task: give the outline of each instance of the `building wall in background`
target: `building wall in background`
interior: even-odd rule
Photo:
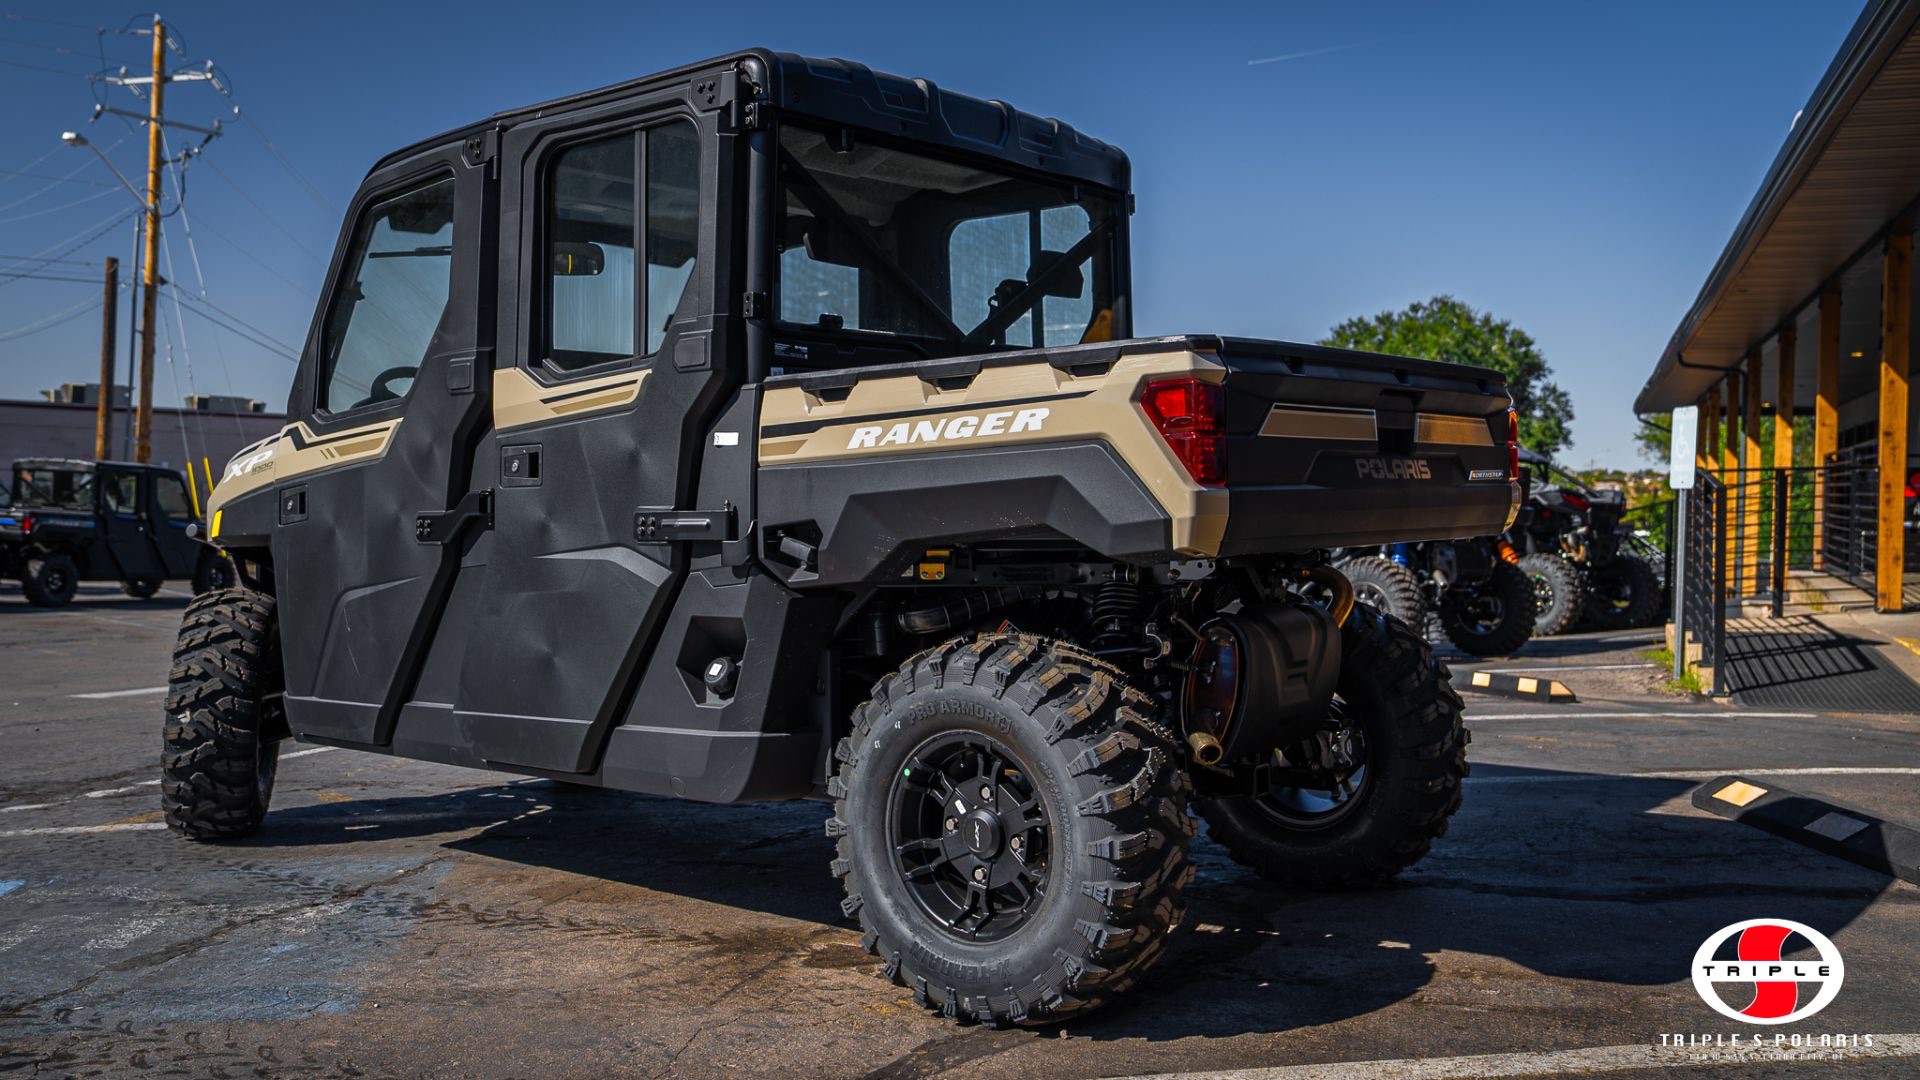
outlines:
[[[152,463],[184,470],[187,461],[208,458],[216,479],[227,461],[243,446],[278,432],[287,422],[282,414],[202,412],[168,408],[155,408],[152,441]],[[94,455],[96,411],[94,406],[41,401],[0,400],[0,467],[22,457],[47,456],[91,459]],[[115,408],[108,456],[117,459],[130,459],[128,408]]]

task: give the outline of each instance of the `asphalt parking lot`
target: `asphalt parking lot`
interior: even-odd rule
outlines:
[[[1830,1008],[1790,1032],[1892,1035],[1920,1030],[1920,984],[1911,971],[1920,936],[1920,889],[1691,807],[1692,789],[1719,773],[1763,770],[1798,790],[1920,825],[1920,719],[1750,711],[1647,695],[1651,633],[1559,639],[1504,667],[1560,668],[1583,695],[1577,706],[1470,697],[1474,774],[1450,836],[1395,888],[1335,897],[1265,885],[1202,840],[1188,924],[1153,977],[1119,1006],[1057,1030],[998,1031],[939,1022],[882,980],[841,914],[817,804],[710,808],[290,743],[265,831],[246,842],[194,846],[160,827],[156,784],[160,694],[182,593],[140,602],[92,588],[66,611],[31,610],[8,588],[0,612],[0,1072],[22,1075],[227,1075],[1097,1077],[1363,1063],[1266,1075],[1509,1075],[1588,1071],[1646,1053],[1642,1075],[1911,1074],[1920,1057],[1751,1062],[1658,1049],[1661,1033],[1726,1034],[1741,1026],[1709,1012],[1687,978],[1693,951],[1715,929],[1762,915],[1797,920],[1830,935],[1846,957],[1845,989]],[[1497,1066],[1453,1058],[1537,1054]]]

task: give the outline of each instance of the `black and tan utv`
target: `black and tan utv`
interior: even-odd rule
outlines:
[[[242,586],[198,601],[185,616],[166,707],[165,812],[174,830],[200,840],[253,832],[267,809],[278,748],[286,738],[703,801],[825,799],[843,905],[887,976],[950,1017],[1001,1023],[1047,1023],[1107,1002],[1142,978],[1183,915],[1192,806],[1235,856],[1277,879],[1327,887],[1376,882],[1420,859],[1458,805],[1466,766],[1461,707],[1417,632],[1355,603],[1324,548],[1499,533],[1517,504],[1508,394],[1494,372],[1422,361],[1220,336],[1132,337],[1127,157],[1063,123],[841,61],[750,51],[498,116],[397,152],[376,164],[353,201],[292,389],[287,429],[237,455],[216,488],[207,540],[235,556]]]

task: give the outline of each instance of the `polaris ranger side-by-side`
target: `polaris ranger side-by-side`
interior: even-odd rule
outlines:
[[[1461,707],[1417,632],[1355,602],[1325,548],[1499,533],[1518,502],[1509,395],[1493,371],[1216,335],[1132,339],[1128,159],[1067,125],[851,64],[754,50],[496,117],[390,155],[356,194],[292,389],[287,429],[234,457],[215,491],[208,539],[236,557],[242,587],[196,601],[184,619],[166,707],[164,802],[168,824],[195,839],[242,835],[260,826],[284,738],[708,801],[823,798],[847,915],[890,978],[948,1016],[999,1023],[1050,1022],[1106,1002],[1142,977],[1182,915],[1192,803],[1236,857],[1275,877],[1327,887],[1380,881],[1420,858],[1457,808],[1466,767]]]
[[[233,585],[232,566],[219,552],[194,542],[187,532],[197,522],[188,486],[178,470],[126,462],[43,457],[19,459],[11,464],[6,505],[0,512],[0,576],[17,579],[28,602],[39,607],[61,607],[72,601],[82,580],[116,580],[126,594],[140,600],[154,596],[166,579],[187,579],[197,594]]]

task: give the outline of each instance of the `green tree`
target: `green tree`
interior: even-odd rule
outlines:
[[[1441,295],[1400,310],[1350,319],[1334,327],[1321,344],[1487,367],[1503,373],[1518,413],[1521,442],[1529,448],[1550,455],[1566,447],[1571,441],[1570,425],[1574,414],[1569,396],[1551,380],[1551,370],[1533,337],[1506,320],[1478,311],[1451,296]]]

